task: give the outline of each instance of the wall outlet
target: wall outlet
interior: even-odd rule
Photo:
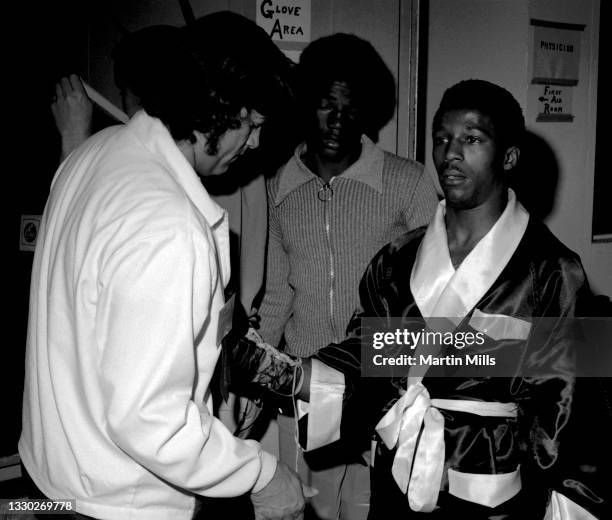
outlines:
[[[19,245],[20,251],[35,251],[36,242],[40,227],[41,215],[21,215],[20,236],[20,240]]]

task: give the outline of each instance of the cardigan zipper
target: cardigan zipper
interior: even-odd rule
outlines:
[[[328,183],[323,184],[322,191],[323,189],[324,196],[321,200],[325,201],[324,215],[326,236],[327,240],[329,255],[329,273],[330,277],[329,294],[329,307],[330,315],[329,315],[332,334],[333,334],[334,340],[337,340],[334,319],[334,306],[335,272],[335,262],[333,249],[331,239],[331,228],[329,211],[330,211],[328,203],[332,200],[333,196],[332,183],[336,177],[332,177]]]

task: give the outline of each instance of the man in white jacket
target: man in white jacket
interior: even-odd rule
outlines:
[[[259,131],[275,95],[273,78],[248,73],[229,60],[211,66],[205,55],[194,57],[179,33],[168,32],[168,52],[160,56],[159,77],[150,77],[142,109],[126,125],[108,128],[91,137],[62,164],[53,181],[42,221],[32,272],[22,433],[18,449],[27,472],[42,495],[54,499],[76,498],[77,513],[101,519],[189,519],[194,513],[195,495],[215,497],[238,496],[250,491],[256,519],[299,518],[305,502],[298,477],[253,441],[237,440],[212,414],[209,384],[220,352],[221,341],[231,325],[233,299],[225,303],[224,288],[230,277],[227,214],[209,197],[198,177],[223,174],[240,154],[259,145]]]

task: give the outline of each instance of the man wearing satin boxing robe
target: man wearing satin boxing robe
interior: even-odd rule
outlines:
[[[344,342],[330,345],[310,358],[301,360],[301,373],[294,367],[286,372],[296,379],[278,377],[286,391],[309,403],[297,402],[305,451],[332,449],[361,453],[375,431],[370,519],[402,518],[575,519],[604,518],[606,504],[593,482],[601,476],[598,467],[567,463],[580,457],[583,446],[563,443],[571,413],[574,384],[571,335],[566,326],[590,293],[579,257],[557,240],[544,224],[531,218],[508,185],[508,176],[519,160],[524,124],[521,108],[508,91],[485,81],[467,80],[447,89],[433,122],[433,158],[445,197],[428,227],[415,230],[385,246],[370,263],[360,285],[361,308],[351,319]],[[440,371],[418,367],[396,367],[392,378],[361,377],[361,344],[371,344],[373,328],[361,319],[378,317],[383,326],[389,317],[402,318],[405,326],[420,330],[438,317],[450,325],[445,331],[468,331],[485,333],[481,352],[492,354],[514,372],[501,377],[461,377],[439,377]],[[432,353],[423,344],[412,353]]]

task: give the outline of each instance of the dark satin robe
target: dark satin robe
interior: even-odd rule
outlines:
[[[437,507],[432,513],[416,513],[410,510],[406,497],[396,484],[391,473],[394,450],[390,451],[378,440],[373,471],[370,519],[427,517],[432,518],[502,518],[543,519],[551,490],[556,489],[600,518],[604,518],[603,489],[611,483],[602,484],[603,472],[592,456],[586,465],[581,458],[567,455],[582,449],[587,435],[578,441],[567,436],[571,416],[575,385],[572,368],[572,337],[563,318],[579,315],[581,301],[587,301],[590,293],[579,257],[558,241],[543,224],[531,219],[514,254],[502,272],[476,306],[482,313],[521,317],[552,317],[544,325],[533,324],[527,340],[487,340],[479,352],[489,351],[505,363],[514,363],[516,375],[508,377],[462,377],[459,371],[446,378],[454,368],[431,369],[422,381],[432,398],[510,402],[518,404],[518,418],[481,417],[470,413],[440,410],[445,419],[445,469]],[[422,329],[424,321],[410,290],[410,273],[426,228],[421,228],[398,239],[381,250],[369,265],[360,285],[361,310],[354,315],[348,327],[346,341],[321,349],[315,357],[345,374],[347,388],[339,442],[317,450],[323,460],[328,455],[357,458],[369,445],[377,423],[398,397],[398,389],[406,386],[405,367],[398,368],[398,377],[388,378],[361,377],[361,344],[374,332],[362,326],[361,317],[379,317],[382,331],[387,317],[404,317],[404,327]],[[505,473],[514,471],[520,465],[523,490],[517,495],[494,509],[458,499],[448,493],[447,468],[470,473]],[[526,370],[538,368],[543,358],[547,360],[546,370],[536,370],[534,376],[524,377]],[[473,311],[459,324],[459,330],[471,330],[467,324]],[[301,423],[302,434],[307,427]]]

